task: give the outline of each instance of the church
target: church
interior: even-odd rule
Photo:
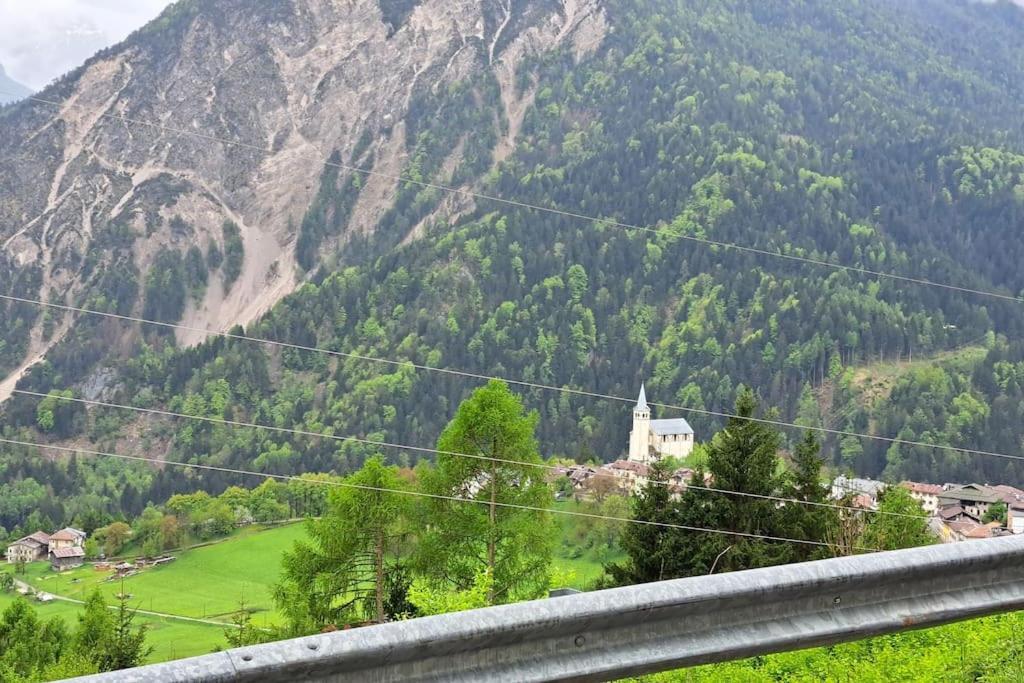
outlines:
[[[628,460],[636,462],[647,463],[655,462],[666,456],[684,458],[692,452],[694,441],[694,431],[686,420],[682,418],[652,420],[650,409],[646,400],[645,389],[642,383],[637,403],[633,411],[633,425],[630,435]]]

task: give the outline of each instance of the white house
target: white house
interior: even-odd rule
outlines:
[[[939,485],[907,481],[902,484],[910,493],[911,497],[919,502],[924,510],[929,514],[935,514],[939,508],[939,497],[943,492],[943,487]]]
[[[1015,503],[1009,506],[1008,513],[1008,528],[1015,534],[1024,534],[1024,503]]]
[[[686,420],[682,418],[652,420],[650,409],[646,400],[645,389],[642,383],[637,403],[633,411],[633,425],[630,435],[628,460],[645,464],[655,462],[666,456],[683,458],[691,454],[694,443],[694,432]]]
[[[638,494],[649,483],[649,467],[644,463],[625,460],[620,460],[599,468],[599,473],[606,473],[616,479],[623,490],[633,494]]]
[[[847,495],[852,493],[856,496],[863,495],[871,499],[872,505],[877,502],[878,496],[885,489],[886,484],[880,481],[862,478],[848,478],[843,474],[833,480],[831,491],[831,498],[836,499],[841,499]]]

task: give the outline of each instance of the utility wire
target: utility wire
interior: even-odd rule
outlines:
[[[409,368],[417,370],[486,381],[497,380],[512,385],[528,388],[569,394],[594,399],[600,399],[634,404],[635,399],[568,387],[550,385],[503,377],[371,356],[357,353],[331,350],[251,336],[141,318],[9,295],[0,294],[0,300],[37,305],[67,311],[101,316],[119,320],[221,336],[226,338],[309,352]],[[751,416],[747,417],[732,413],[664,403],[648,402],[653,407],[727,419],[741,419],[780,428],[808,431],[840,437],[845,436],[894,444],[927,448],[955,453],[1023,460],[1024,456],[976,449],[951,446],[817,426],[807,426],[775,419]]]
[[[29,442],[0,437],[0,443],[53,450],[61,452],[73,453],[179,467],[289,481],[294,481],[385,493],[391,493],[445,501],[491,505],[491,501],[397,489],[393,489],[343,482],[308,479],[292,475],[282,475],[263,473],[240,469],[167,460],[154,460],[144,457]],[[825,542],[692,526],[603,515],[598,514],[508,503],[494,502],[496,507],[618,522],[644,525],[689,531],[765,540],[835,548],[835,544]],[[878,549],[853,546],[853,550],[878,553]]]
[[[326,157],[322,163],[326,166],[361,174],[471,198],[612,227],[629,231],[637,231],[672,237],[703,245],[781,259],[835,270],[964,293],[1023,303],[1024,298],[991,290],[984,290],[891,273],[754,247],[693,236],[663,228],[652,228],[550,207],[542,206],[427,181],[418,180],[402,175],[391,174],[333,161]],[[259,152],[271,156],[274,150],[261,145],[223,138],[215,135],[184,129],[107,112],[100,112],[99,116],[127,124],[131,124]],[[56,107],[69,106],[90,109],[88,105],[50,100],[37,96],[28,96],[25,100]]]
[[[336,435],[212,417],[190,415],[166,410],[145,408],[89,399],[70,397],[16,389],[14,393],[26,396],[72,402],[98,407],[126,410],[145,414],[179,419],[194,420],[233,427],[257,429],[308,437],[344,442],[349,442],[407,451],[474,459],[518,466],[526,466],[555,471],[559,467],[543,463],[535,463],[483,455],[449,451],[417,446],[406,445],[352,436]],[[728,490],[686,483],[685,488],[784,503],[801,504],[852,512],[859,512],[913,518],[919,517],[912,514],[866,509],[858,507],[803,500],[786,497]],[[669,486],[669,482],[652,482],[660,485]]]

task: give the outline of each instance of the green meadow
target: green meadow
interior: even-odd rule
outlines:
[[[29,565],[21,579],[43,591],[82,601],[95,588],[99,588],[112,605],[122,591],[130,596],[129,604],[134,608],[184,617],[221,621],[227,624],[242,603],[253,613],[254,624],[260,626],[278,623],[279,619],[272,600],[271,589],[278,578],[282,553],[305,534],[302,522],[283,526],[245,528],[228,538],[203,546],[177,552],[172,563],[144,570],[123,580],[111,579],[113,571],[97,571],[91,564],[61,573],[52,572],[47,563],[37,562]],[[155,648],[149,661],[161,661],[207,653],[226,645],[223,626],[139,614],[136,619],[149,627],[148,643]],[[574,552],[567,540],[556,547],[554,570],[567,586],[584,589],[602,574],[602,562],[592,551]],[[74,625],[81,606],[59,600],[44,604],[33,600],[32,604],[43,620],[57,615]],[[562,536],[567,536],[574,518],[556,514],[555,518]],[[0,594],[0,611],[16,598],[11,594]],[[557,509],[576,510],[577,503],[558,503]]]
[[[305,533],[301,523],[267,529],[249,527],[220,542],[176,553],[176,560],[160,567],[149,568],[123,580],[107,580],[113,572],[96,570],[90,565],[58,574],[51,571],[46,563],[33,563],[23,578],[38,589],[82,600],[97,586],[111,602],[123,591],[131,596],[130,603],[140,609],[195,618],[229,621],[242,603],[255,614],[254,621],[258,625],[275,621],[271,587],[277,580],[282,552]]]
[[[209,653],[219,647],[223,648],[226,644],[223,627],[176,620],[137,615],[136,622],[147,626],[148,632],[147,643],[154,648],[148,661],[157,662]],[[30,603],[41,619],[46,620],[56,617],[63,619],[71,626],[77,625],[81,606],[76,604],[55,600],[49,603],[40,603],[32,599]],[[18,597],[13,594],[0,593],[0,613]]]

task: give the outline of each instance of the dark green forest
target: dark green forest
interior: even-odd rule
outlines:
[[[784,419],[819,427],[1019,454],[1024,407],[1024,302],[918,285],[700,244],[693,237],[1017,296],[1024,294],[1019,226],[1024,209],[1024,130],[1019,113],[1024,93],[1024,14],[1009,5],[940,0],[821,3],[774,0],[628,0],[609,9],[613,30],[595,55],[576,65],[569,53],[552,54],[523,66],[518,86],[536,93],[513,156],[492,169],[490,151],[504,125],[497,83],[483,76],[445,93],[422,92],[407,123],[410,179],[443,181],[442,163],[461,138],[467,141],[452,183],[474,182],[483,193],[657,230],[631,230],[477,199],[457,223],[429,225],[423,238],[402,247],[403,238],[444,198],[439,191],[405,182],[372,237],[345,234],[360,176],[327,166],[314,202],[297,231],[297,255],[311,279],[245,333],[279,341],[631,397],[645,379],[652,401],[727,413],[746,386]],[[180,351],[167,335],[144,329],[125,349],[125,323],[86,317],[20,387],[46,393],[70,388],[76,395],[315,432],[431,446],[475,382],[436,373],[222,339]],[[324,439],[169,420],[141,420],[129,413],[16,396],[5,405],[5,433],[80,439],[99,445],[273,473],[352,472],[371,451]],[[6,520],[16,521],[32,504],[71,509],[91,500],[136,516],[148,502],[203,486],[214,493],[236,482],[229,477],[79,460],[75,471],[35,454],[11,450],[0,465]],[[826,439],[822,451],[834,468],[884,478],[1024,484],[1022,462],[847,437]],[[207,284],[196,269],[204,254],[162,259],[148,275],[136,273],[128,256],[133,238],[108,225],[103,244],[120,246],[125,259],[94,274],[88,307],[176,321],[188,295]],[[524,395],[538,412],[541,455],[609,461],[623,453],[629,429],[629,405],[537,390]],[[0,364],[10,368],[22,357],[37,308],[2,303]],[[226,252],[204,255],[229,288],[243,257],[231,224],[224,227]],[[914,360],[881,394],[857,381],[861,368]],[[4,291],[34,293],[31,272],[0,280]],[[688,413],[699,440],[722,425],[701,413]],[[373,163],[362,144],[348,163]],[[415,457],[392,450],[391,462],[406,465]]]

